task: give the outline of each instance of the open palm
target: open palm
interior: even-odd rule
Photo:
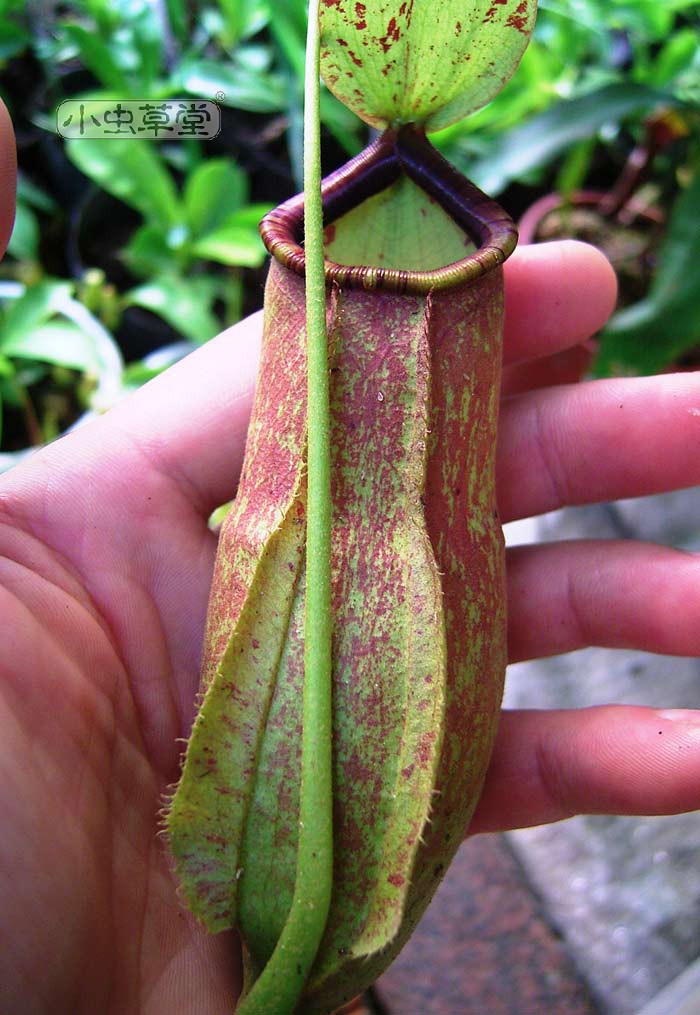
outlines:
[[[209,937],[182,910],[158,828],[164,794],[177,777],[181,742],[192,722],[205,613],[216,543],[206,519],[236,488],[255,376],[261,320],[257,315],[216,339],[97,421],[58,442],[2,478],[0,496],[0,1010],[10,1012],[221,1013],[230,1010],[240,982],[234,936]],[[602,256],[579,244],[561,244],[523,250],[507,265],[507,362],[499,460],[499,500],[505,521],[572,503],[650,492],[698,482],[697,430],[700,381],[696,375],[575,384],[588,356],[581,343],[603,322],[614,302],[614,278]],[[487,785],[472,829],[477,831],[556,819],[577,811],[667,812],[700,804],[700,727],[696,714],[611,707],[586,711],[505,715]],[[694,556],[637,544],[581,543],[509,551],[510,642],[513,659],[550,654],[589,644],[626,644],[671,653],[697,653],[700,572]]]

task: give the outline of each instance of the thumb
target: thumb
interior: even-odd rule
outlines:
[[[17,169],[15,139],[12,125],[8,111],[1,98],[0,101],[0,257],[4,254],[13,229],[15,214],[16,182]]]

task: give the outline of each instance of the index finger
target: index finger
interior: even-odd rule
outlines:
[[[504,363],[510,364],[541,358],[580,344],[601,328],[614,309],[617,296],[617,283],[614,271],[604,254],[590,245],[570,240],[519,247],[505,265],[505,316]]]
[[[88,427],[89,434],[75,433],[70,444],[61,440],[62,449],[49,448],[51,456],[71,459],[63,462],[66,482],[70,484],[71,462],[78,462],[84,471],[92,448],[97,468],[109,454],[127,464],[135,453],[145,451],[161,472],[176,481],[203,515],[233,496],[239,476],[257,372],[263,315],[257,314],[232,327],[120,403],[96,424],[100,433]],[[602,324],[614,301],[615,277],[603,255],[587,245],[568,241],[521,248],[506,264],[506,358],[511,361],[537,356],[576,344]]]
[[[238,477],[256,374],[262,315],[257,315],[238,324],[165,375],[150,384],[139,401],[131,405],[148,416],[148,429],[152,436],[154,425],[162,434],[162,447],[170,474],[186,475],[190,484],[201,491],[202,503],[211,508],[231,497]],[[603,253],[584,243],[566,241],[519,248],[505,266],[506,312],[504,354],[506,362],[539,357],[583,342],[604,323],[614,306],[617,292],[615,273]],[[144,423],[131,409],[129,424],[132,433],[145,430]]]

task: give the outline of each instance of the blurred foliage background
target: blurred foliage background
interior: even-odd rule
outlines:
[[[90,407],[99,410],[191,348],[262,304],[265,254],[256,229],[262,213],[301,188],[302,88],[306,3],[294,0],[83,0],[73,3],[0,0],[0,90],[15,123],[19,162],[18,212],[8,255],[0,268],[0,467],[12,460],[7,454],[52,437]],[[620,308],[601,337],[595,373],[653,372],[671,365],[697,366],[700,335],[700,0],[540,0],[535,36],[513,80],[487,108],[433,138],[448,158],[521,221],[525,240],[575,235],[600,245],[615,263],[622,281]],[[215,100],[222,108],[222,130],[214,140],[63,140],[56,130],[56,108],[66,98],[144,99],[152,102],[185,97]],[[326,92],[323,96],[324,168],[328,172],[368,143],[368,129]]]

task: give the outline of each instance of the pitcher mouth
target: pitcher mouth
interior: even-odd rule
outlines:
[[[466,257],[433,270],[417,271],[362,265],[345,265],[325,260],[325,279],[346,288],[424,294],[474,281],[503,263],[517,244],[517,227],[505,211],[450,165],[430,143],[421,129],[409,124],[397,129],[388,129],[361,153],[322,182],[324,225],[328,225],[395,182],[403,174],[437,202],[478,247]],[[261,235],[268,251],[283,265],[299,275],[305,275],[305,253],[301,243],[303,236],[304,198],[300,193],[268,213],[260,224]]]

